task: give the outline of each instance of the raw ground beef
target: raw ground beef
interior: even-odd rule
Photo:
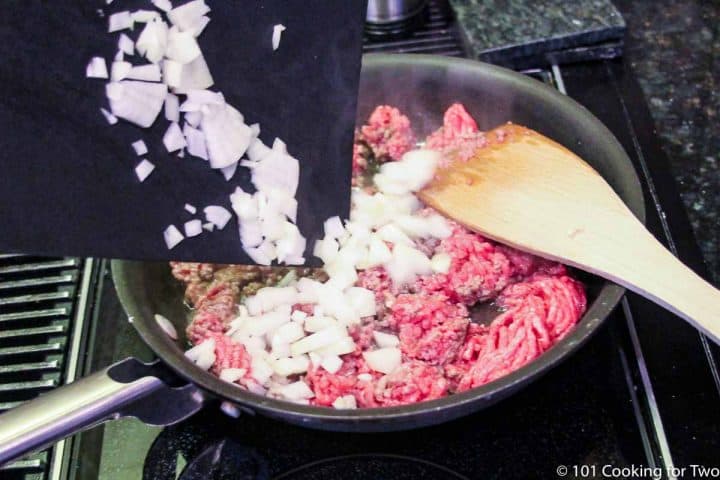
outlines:
[[[541,355],[570,331],[585,311],[586,301],[583,286],[571,277],[565,266],[498,244],[451,222],[452,234],[443,240],[431,239],[419,240],[415,246],[429,257],[441,252],[450,256],[448,272],[422,276],[412,284],[397,289],[382,266],[359,272],[356,285],[372,290],[375,296],[377,316],[362,319],[362,324],[348,330],[356,345],[355,351],[342,356],[343,364],[336,374],[312,363],[306,373],[292,379],[303,379],[314,393],[312,405],[331,406],[339,396],[353,395],[359,407],[393,406],[429,400],[483,385],[510,373]],[[172,274],[186,284],[186,298],[195,308],[194,317],[187,330],[189,342],[196,344],[208,338],[214,338],[216,361],[211,370],[217,374],[227,368],[246,369],[246,374],[237,382],[256,392],[258,385],[251,377],[251,359],[244,346],[224,334],[237,312],[237,303],[263,286],[274,285],[289,273],[289,268],[252,267],[172,262]],[[397,160],[416,143],[408,118],[395,108],[381,105],[373,112],[367,124],[357,130],[353,161],[353,183],[371,191],[374,187],[366,182],[382,163]],[[487,138],[461,104],[454,104],[445,113],[442,127],[426,138],[426,148],[440,150],[449,158],[467,160],[480,146],[505,141],[506,135],[501,131]],[[362,352],[374,349],[374,331],[396,334],[399,339],[403,363],[391,373],[386,375],[370,370]],[[467,309],[480,302],[494,302],[502,312],[486,326],[472,322]],[[327,278],[321,270],[295,269],[297,276],[308,276],[323,281]],[[296,304],[292,308],[311,315],[314,305]]]

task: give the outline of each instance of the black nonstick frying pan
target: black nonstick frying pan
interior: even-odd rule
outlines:
[[[566,358],[589,338],[618,303],[625,289],[596,277],[583,277],[588,289],[588,310],[571,333],[533,362],[502,378],[476,389],[436,400],[404,406],[346,411],[299,405],[259,396],[225,382],[197,367],[182,354],[188,345],[183,337],[188,315],[181,286],[172,278],[168,264],[121,261],[113,261],[113,276],[120,300],[137,331],[161,360],[147,366],[133,359],[126,360],[67,386],[60,388],[0,416],[0,464],[91,425],[123,416],[134,416],[150,424],[165,425],[177,422],[191,415],[212,399],[226,401],[244,411],[258,413],[292,423],[325,430],[370,432],[413,428],[444,422],[486,407],[515,392]],[[441,125],[444,109],[454,102],[462,102],[476,119],[481,129],[489,129],[509,120],[536,130],[568,147],[598,170],[639,218],[644,219],[644,208],[639,181],[625,152],[607,128],[580,105],[544,84],[508,70],[472,61],[424,55],[371,55],[364,58],[357,120],[363,121],[377,104],[393,104],[409,116],[418,135],[426,134]],[[154,313],[160,313],[173,321],[182,338],[174,341],[154,321]]]

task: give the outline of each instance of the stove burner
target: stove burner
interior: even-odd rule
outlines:
[[[310,463],[277,476],[274,480],[334,480],[339,478],[357,480],[391,479],[396,480],[424,480],[447,479],[468,480],[466,477],[447,468],[421,459],[397,455],[381,454],[358,454],[325,459]]]

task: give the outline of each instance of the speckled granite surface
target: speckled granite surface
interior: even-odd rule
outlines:
[[[720,104],[720,2],[703,0],[614,0],[629,25],[625,54],[641,85],[649,105],[663,149],[669,158],[696,236],[707,263],[716,283],[720,285]]]
[[[474,57],[486,61],[492,61],[496,58],[521,57],[583,45],[595,44],[622,37],[625,25],[622,17],[609,0],[449,0],[456,13],[458,22]]]

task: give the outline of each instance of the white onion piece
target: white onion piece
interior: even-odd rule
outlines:
[[[111,15],[108,20],[108,32],[110,33],[126,29],[133,29],[133,19],[131,13],[128,11],[122,11]]]
[[[344,395],[346,396],[337,397],[331,405],[336,409],[356,409],[357,405],[356,398],[352,395]]]
[[[242,378],[247,373],[246,369],[238,368],[227,368],[220,371],[219,378],[222,380],[230,383],[234,383],[238,380]]]
[[[210,165],[213,168],[223,168],[239,161],[246,150],[252,138],[252,133],[248,125],[244,123],[242,116],[239,112],[229,105],[206,105],[204,109],[200,127],[205,136]]]
[[[337,326],[338,324],[336,320],[332,317],[320,316],[313,315],[306,318],[303,325],[304,330],[308,332],[313,333],[317,332],[329,327]]]
[[[320,366],[330,373],[337,373],[340,369],[342,367],[343,361],[338,355],[328,355],[323,358],[320,364]]]
[[[87,65],[86,70],[86,78],[93,78],[108,79],[108,72],[106,63],[104,58],[100,57],[93,57]]]
[[[172,88],[180,87],[182,80],[182,73],[184,65],[182,63],[168,59],[165,59],[162,64],[162,77],[165,84]]]
[[[159,84],[128,80],[110,83],[106,87],[106,91],[113,114],[118,117],[123,118],[142,127],[148,127],[153,124],[163,106],[167,92],[167,87],[163,84]]]
[[[133,67],[129,62],[121,61],[113,61],[111,68],[111,80],[114,82],[118,82],[126,78]]]
[[[185,356],[196,364],[196,365],[204,370],[208,370],[214,363],[216,358],[215,353],[215,340],[211,338],[205,340],[201,343],[186,351]]]
[[[401,230],[393,224],[387,224],[377,230],[377,235],[380,239],[391,243],[395,245],[401,245],[413,246],[414,244],[413,240],[409,237]]]
[[[201,17],[210,11],[210,8],[206,5],[204,0],[193,0],[183,5],[175,8],[174,8],[167,13],[168,17],[171,22],[182,30],[186,30],[192,27],[197,18]]]
[[[291,316],[291,320],[293,320],[293,323],[297,323],[298,325],[302,325],[308,316],[308,314],[303,311],[299,310],[296,310],[292,312]],[[298,339],[300,338],[302,337],[298,337]]]
[[[159,14],[157,12],[150,10],[137,10],[131,14],[133,21],[139,23],[146,23],[151,21],[154,19],[159,17]]]
[[[124,33],[121,33],[119,37],[118,44],[118,49],[125,54],[130,55],[134,55],[134,44],[133,40]]]
[[[178,123],[180,119],[179,114],[179,100],[177,96],[171,93],[167,93],[164,104],[164,111],[165,117],[168,121]]]
[[[422,188],[433,178],[436,167],[440,159],[440,153],[433,150],[413,150],[404,154],[400,161],[394,162],[387,162],[381,166],[380,173],[376,174],[373,179],[379,190],[384,193],[401,195],[406,193],[419,191]]]
[[[283,325],[277,329],[274,333],[273,338],[277,337],[283,342],[288,343],[292,343],[299,340],[305,336],[303,328],[300,324],[294,321],[292,321]],[[298,311],[291,313],[291,319],[293,319],[293,315]]]
[[[209,17],[205,16],[201,16],[196,18],[192,23],[190,27],[184,30],[196,37],[200,36],[209,23],[210,21]]]
[[[395,370],[401,363],[401,352],[399,348],[393,347],[389,347],[371,351],[363,352],[363,356],[369,367],[373,370],[386,374],[388,374]]]
[[[293,383],[279,387],[278,389],[278,393],[285,398],[289,400],[298,400],[309,399],[314,397],[314,393],[304,381],[298,381]]]
[[[306,240],[302,235],[296,225],[289,222],[284,222],[283,233],[281,237],[277,240],[276,247],[277,258],[279,262],[284,262],[290,264],[304,263],[303,255],[306,245]]]
[[[346,232],[344,227],[342,221],[339,216],[335,216],[327,219],[324,223],[324,232],[326,237],[330,237],[336,239],[342,237]]]
[[[131,68],[127,74],[126,78],[138,80],[149,81],[155,82],[160,81],[162,77],[159,65],[153,64],[147,64],[149,65],[136,66]]]
[[[250,373],[253,378],[261,384],[263,385],[267,383],[274,372],[271,365],[263,359],[257,356],[254,356],[251,361],[251,368]]]
[[[276,24],[273,28],[272,41],[272,47],[274,51],[278,49],[280,43],[282,32],[287,29],[284,25],[280,24]]]
[[[252,195],[244,191],[243,191],[241,187],[236,187],[234,193],[230,195],[230,199],[232,207],[239,219],[247,221],[257,220],[258,216],[258,195]]]
[[[306,354],[296,357],[281,358],[273,362],[273,367],[276,374],[285,377],[296,374],[300,374],[307,371],[310,363],[309,359]]]
[[[295,356],[317,350],[330,345],[342,339],[347,336],[346,332],[341,328],[334,326],[322,330],[291,344],[291,354]]]
[[[197,219],[187,221],[184,225],[185,236],[189,238],[194,237],[202,233],[202,222]]]
[[[203,229],[205,229],[207,231],[211,232],[213,231],[215,227],[213,223],[208,222],[203,224]]]
[[[204,134],[200,131],[190,126],[186,123],[183,127],[183,132],[187,145],[188,154],[204,159],[202,160],[208,160],[208,156],[206,147]]]
[[[144,182],[146,178],[150,175],[155,168],[154,164],[145,159],[143,159],[135,168],[135,172],[140,182]]]
[[[186,112],[184,116],[185,123],[190,126],[194,128],[198,127],[202,118],[202,114],[199,110],[195,112]]]
[[[330,355],[343,355],[354,352],[356,348],[356,345],[351,337],[347,336],[330,345],[317,350],[315,351],[320,355],[324,357]]]
[[[196,207],[190,204],[186,203],[184,206],[184,209],[191,214],[195,214],[197,210]]]
[[[118,50],[115,55],[114,60],[114,61],[119,62],[120,62],[124,61],[124,53],[122,50]]]
[[[154,318],[156,322],[165,333],[172,339],[177,340],[178,336],[177,332],[172,322],[165,317],[159,314],[155,314]]]
[[[378,346],[382,348],[389,347],[396,347],[400,344],[399,338],[395,335],[377,331],[373,331],[373,335],[375,342]]]
[[[181,76],[180,85],[173,90],[177,93],[185,93],[189,90],[194,89],[203,89],[211,87],[213,85],[214,81],[203,55],[199,55],[195,60],[183,66]]]
[[[101,113],[102,113],[106,120],[110,125],[115,125],[118,121],[117,117],[116,117],[110,112],[103,108],[100,108]]]
[[[164,12],[168,12],[168,11],[172,10],[172,5],[170,1],[171,0],[151,0],[153,5],[160,10]]]
[[[452,229],[447,221],[441,215],[435,214],[425,216],[411,215],[399,215],[393,220],[393,224],[400,228],[408,235],[415,238],[425,238],[432,237],[442,239],[449,237],[452,233]]]
[[[185,154],[184,149],[180,149],[177,154],[178,158],[184,158]]]
[[[392,259],[392,254],[386,243],[376,235],[372,235],[369,242],[368,251],[368,255],[365,262],[362,266],[362,268],[371,268],[388,262]]]
[[[442,252],[434,255],[431,259],[431,269],[436,273],[440,273],[444,274],[448,272],[450,268],[452,260],[451,256],[446,253]]]
[[[170,124],[163,137],[163,142],[168,152],[173,152],[181,149],[186,146],[186,142],[182,132],[178,124],[174,122]]]
[[[136,50],[148,60],[153,63],[157,63],[162,60],[167,48],[169,31],[168,26],[163,20],[157,18],[152,21],[148,22],[135,43]]]
[[[164,232],[164,239],[169,250],[173,248],[182,241],[184,237],[180,231],[173,225],[169,225]]]
[[[350,287],[345,292],[345,297],[347,302],[356,312],[361,317],[368,317],[376,315],[376,305],[374,293],[370,290],[360,287]]]
[[[432,273],[431,263],[425,254],[418,250],[407,246],[403,244],[396,244],[392,250],[393,258],[385,266],[394,284],[398,286],[411,282],[415,279],[417,275],[424,275]]]
[[[259,247],[263,240],[262,229],[260,222],[256,221],[241,221],[240,223],[239,230],[241,243],[245,249]],[[270,262],[274,257],[269,260]]]
[[[228,210],[221,206],[209,206],[204,208],[205,217],[208,222],[212,223],[219,229],[223,229],[232,217],[231,213]]]
[[[287,308],[278,308],[277,310],[268,312],[259,317],[250,319],[250,321],[245,322],[241,328],[241,332],[254,336],[262,336],[282,326],[290,321],[290,308],[288,305]]]
[[[261,313],[270,311],[284,305],[291,305],[297,302],[297,291],[295,287],[287,286],[289,287],[263,287],[252,297],[250,297],[246,303],[248,310],[251,315],[257,315]]]
[[[266,194],[268,207],[284,215],[293,222],[296,222],[298,204],[296,199],[287,191],[275,188],[262,192]]]
[[[335,239],[326,237],[324,239],[316,241],[313,252],[313,255],[321,259],[324,264],[328,264],[332,262],[336,257],[338,253],[339,247],[338,243]]]
[[[266,191],[272,188],[282,189],[288,192],[294,197],[296,193],[299,181],[299,163],[294,157],[273,150],[258,162],[252,170],[252,181],[258,190]]]
[[[181,31],[175,26],[168,31],[167,47],[165,56],[171,60],[174,60],[183,64],[188,64],[201,55],[201,51],[194,36],[190,33]]]
[[[221,92],[215,92],[205,89],[192,89],[186,92],[187,100],[181,107],[181,111],[192,111],[201,110],[202,106],[207,104],[218,105],[225,105],[225,98]]]
[[[264,144],[259,138],[255,138],[249,145],[246,153],[249,160],[253,162],[256,162],[261,160],[268,154],[272,151],[271,148]]]
[[[364,374],[358,374],[357,377],[358,380],[366,382],[372,381],[373,378],[371,374],[367,373],[362,373]]]

